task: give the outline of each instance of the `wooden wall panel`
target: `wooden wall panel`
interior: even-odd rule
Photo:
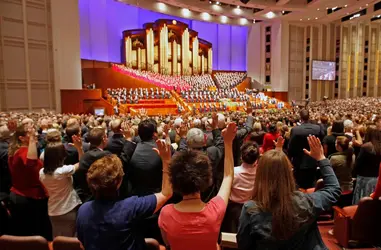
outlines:
[[[62,113],[92,113],[94,108],[101,108],[101,107],[105,108],[106,114],[113,114],[113,109],[112,105],[103,99],[101,90],[97,89],[95,90],[61,90],[61,101]]]

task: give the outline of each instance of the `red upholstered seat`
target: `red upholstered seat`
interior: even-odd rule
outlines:
[[[4,235],[0,237],[0,249],[3,250],[49,250],[49,245],[47,241],[43,237],[39,236],[18,236]]]

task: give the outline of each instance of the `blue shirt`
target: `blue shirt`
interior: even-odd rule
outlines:
[[[120,201],[110,201],[98,200],[87,202],[79,208],[77,219],[77,230],[78,238],[82,243],[86,250],[136,250],[145,249],[145,244],[144,237],[138,232],[137,227],[140,220],[150,216],[154,213],[157,203],[155,195],[148,195],[150,196],[138,197],[134,196]]]

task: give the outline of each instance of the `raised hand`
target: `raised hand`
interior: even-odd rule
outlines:
[[[317,137],[313,136],[310,136],[307,138],[310,149],[310,151],[306,150],[308,149],[303,149],[304,153],[308,155],[318,161],[325,159],[324,152],[323,148],[320,141]]]
[[[82,149],[82,139],[81,137],[77,135],[73,135],[72,137],[73,145],[76,149]]]
[[[212,129],[217,129],[218,127],[218,117],[217,113],[213,112],[215,113],[212,113],[212,123],[211,125]]]
[[[282,150],[285,140],[282,136],[279,136],[275,142],[275,140],[273,141],[275,145],[276,149],[280,149]]]
[[[228,123],[226,128],[222,131],[222,135],[225,143],[232,143],[236,135],[237,131],[237,127],[236,123],[232,122],[230,123]]]
[[[126,123],[128,122],[123,122],[122,125],[122,132],[124,136],[124,137],[128,139],[132,137],[131,130],[130,126]]]
[[[163,165],[168,165],[171,159],[171,145],[165,144],[167,143],[163,140],[160,140],[160,139],[156,141],[157,147],[158,148],[153,148],[154,151],[157,152],[163,162],[163,163],[167,163]]]
[[[188,130],[187,125],[183,123],[180,127],[176,129],[177,134],[182,138],[185,138],[188,132]]]
[[[29,136],[29,141],[37,141],[36,135],[36,131],[33,124],[28,123],[28,124],[25,125],[25,129],[27,132],[28,138]]]

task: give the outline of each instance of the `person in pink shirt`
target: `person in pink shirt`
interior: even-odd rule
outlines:
[[[229,123],[226,129],[222,131],[225,146],[224,175],[220,189],[217,195],[206,204],[201,200],[200,193],[206,189],[211,184],[212,178],[212,168],[208,156],[201,152],[190,150],[178,153],[171,161],[169,172],[170,178],[174,192],[182,194],[183,199],[180,203],[167,205],[162,210],[159,216],[159,224],[165,244],[170,246],[171,250],[209,250],[218,249],[217,242],[221,224],[224,217],[230,193],[234,172],[234,165],[232,148],[232,144],[236,134],[237,128],[235,123]]]
[[[242,160],[241,166],[235,167],[234,170],[234,178],[231,192],[230,201],[241,204],[243,204],[248,201],[252,198],[254,184],[256,172],[257,161],[259,157],[259,148],[256,142],[247,142],[242,145],[240,149],[242,154],[241,156]]]

